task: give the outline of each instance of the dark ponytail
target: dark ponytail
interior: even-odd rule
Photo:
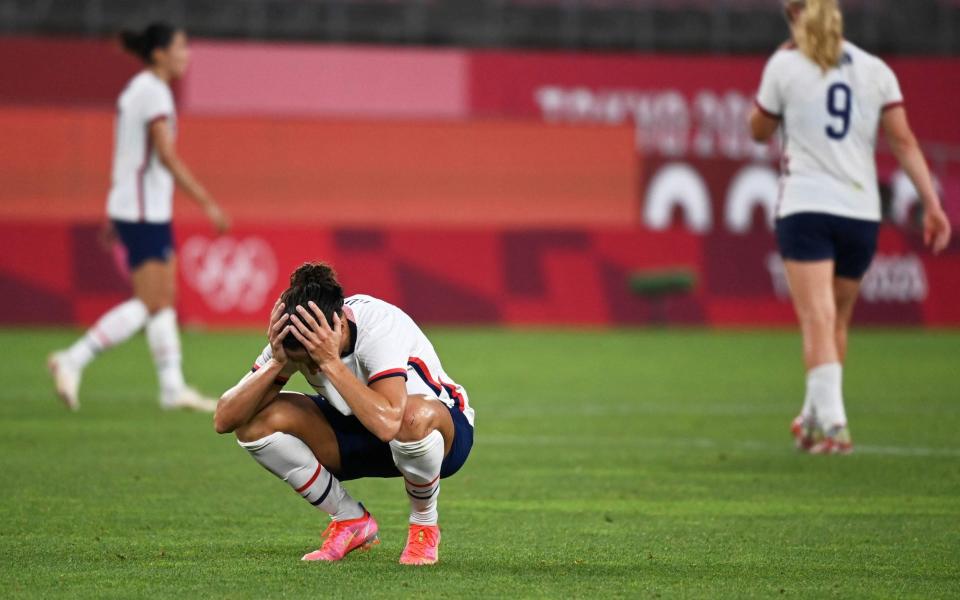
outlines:
[[[299,316],[296,307],[301,306],[310,311],[308,304],[311,300],[316,304],[324,315],[329,325],[333,328],[333,314],[342,315],[344,299],[344,293],[341,285],[333,268],[322,262],[304,263],[294,271],[290,278],[290,287],[281,294],[281,300],[285,305],[285,313]],[[288,334],[283,341],[284,347],[293,350],[298,350],[303,348],[302,344],[292,334]]]
[[[124,49],[139,58],[146,64],[151,64],[153,51],[157,49],[166,49],[171,43],[178,29],[168,23],[162,22],[156,22],[151,24],[142,31],[126,30],[121,31],[120,38]]]

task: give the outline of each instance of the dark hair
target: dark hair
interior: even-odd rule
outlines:
[[[154,50],[168,48],[179,29],[167,22],[154,22],[141,31],[123,30],[120,34],[121,41],[125,50],[135,55],[148,65],[153,63],[152,55]]]
[[[342,287],[338,281],[336,273],[332,267],[322,262],[303,263],[294,271],[290,278],[290,286],[281,294],[281,300],[285,305],[285,312],[292,315],[298,314],[295,307],[302,306],[309,311],[308,302],[313,301],[320,309],[332,328],[334,314],[342,316],[342,311],[344,300],[344,295]],[[283,347],[292,350],[302,350],[303,346],[296,337],[288,333],[283,340]]]

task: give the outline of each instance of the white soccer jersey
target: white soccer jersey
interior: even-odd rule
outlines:
[[[112,186],[108,197],[107,210],[109,218],[123,221],[161,223],[171,221],[174,186],[172,175],[159,159],[152,146],[149,131],[151,124],[158,119],[167,119],[175,131],[176,117],[173,95],[168,84],[146,69],[134,77],[119,96],[115,127],[115,144],[112,177]]]
[[[875,157],[875,148],[879,121],[883,111],[902,104],[903,97],[895,74],[883,61],[848,42],[844,42],[841,64],[825,73],[798,49],[782,49],[775,53],[766,65],[757,99],[758,107],[769,116],[782,119],[784,144],[780,201],[777,214],[781,217],[802,212],[824,213],[865,220],[880,221],[881,213]]]
[[[448,406],[459,408],[470,424],[474,424],[474,410],[470,407],[466,390],[451,379],[443,369],[439,358],[431,343],[414,321],[402,310],[386,302],[367,295],[353,295],[345,300],[344,310],[352,336],[352,346],[341,361],[361,380],[369,384],[388,377],[401,377],[405,379],[408,394],[420,394],[439,399]],[[311,386],[343,414],[350,415],[352,411],[346,401],[321,372],[313,373],[302,367],[301,372]],[[257,370],[273,356],[269,343],[254,363],[253,370]]]

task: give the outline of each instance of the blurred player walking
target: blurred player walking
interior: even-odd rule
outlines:
[[[200,205],[219,233],[228,229],[227,219],[214,200],[190,173],[175,151],[176,114],[170,82],[184,75],[189,59],[187,37],[183,31],[164,23],[154,23],[141,32],[123,32],[123,47],[143,61],[145,68],[128,83],[118,100],[111,190],[108,197],[107,211],[111,224],[111,235],[117,235],[125,248],[135,296],[104,314],[91,329],[68,349],[53,354],[47,361],[59,395],[69,408],[76,410],[79,406],[78,393],[83,369],[100,353],[125,341],[144,327],[160,382],[160,404],[164,409],[186,408],[209,411],[215,409],[215,402],[202,396],[185,384],[181,366],[181,350],[175,307],[176,272],[172,231],[174,182]]]
[[[395,306],[369,296],[357,295],[346,298],[333,270],[325,264],[304,264],[293,273],[289,287],[274,306],[268,330],[269,342],[254,364],[253,371],[222,396],[214,420],[218,433],[235,432],[239,442],[259,464],[286,482],[309,503],[332,517],[321,548],[302,557],[308,561],[339,561],[356,548],[366,548],[378,541],[378,522],[341,486],[342,481],[366,477],[402,477],[410,505],[408,538],[400,559],[401,564],[422,565],[437,563],[440,537],[437,504],[442,479],[452,476],[464,464],[472,448],[474,414],[464,389],[447,376],[430,341],[409,316]],[[317,396],[281,391],[290,376],[299,371],[316,391]]]
[[[765,69],[750,124],[754,138],[765,142],[783,125],[784,144],[781,189],[775,231],[803,336],[804,356],[807,369],[805,398],[801,412],[791,427],[799,449],[813,453],[847,453],[853,450],[842,393],[842,368],[846,355],[848,330],[861,283],[875,253],[881,216],[875,153],[878,124],[882,125],[893,153],[918,190],[924,209],[924,241],[937,254],[949,244],[951,230],[920,148],[908,124],[897,77],[884,62],[843,39],[843,21],[836,0],[787,0],[784,5],[794,39],[773,55]]]

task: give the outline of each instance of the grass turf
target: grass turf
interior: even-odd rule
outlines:
[[[142,338],[102,357],[86,372],[80,413],[68,414],[54,398],[42,362],[47,351],[69,342],[74,331],[0,330],[3,372],[0,405],[0,593],[6,597],[413,597],[828,597],[957,597],[960,590],[960,382],[956,372],[960,333],[857,331],[845,383],[857,454],[849,457],[808,457],[793,452],[786,430],[802,395],[797,335],[785,332],[620,331],[515,331],[466,329],[430,332],[448,370],[468,388],[478,413],[476,446],[464,470],[444,484],[440,507],[444,534],[440,566],[415,570],[395,564],[405,537],[406,501],[398,480],[359,480],[348,487],[380,520],[383,545],[337,564],[302,564],[298,557],[316,546],[324,521],[317,512],[256,464],[227,436],[216,436],[206,415],[160,413],[155,398],[155,376]],[[242,376],[263,344],[258,333],[190,333],[184,337],[188,379],[213,394]]]

